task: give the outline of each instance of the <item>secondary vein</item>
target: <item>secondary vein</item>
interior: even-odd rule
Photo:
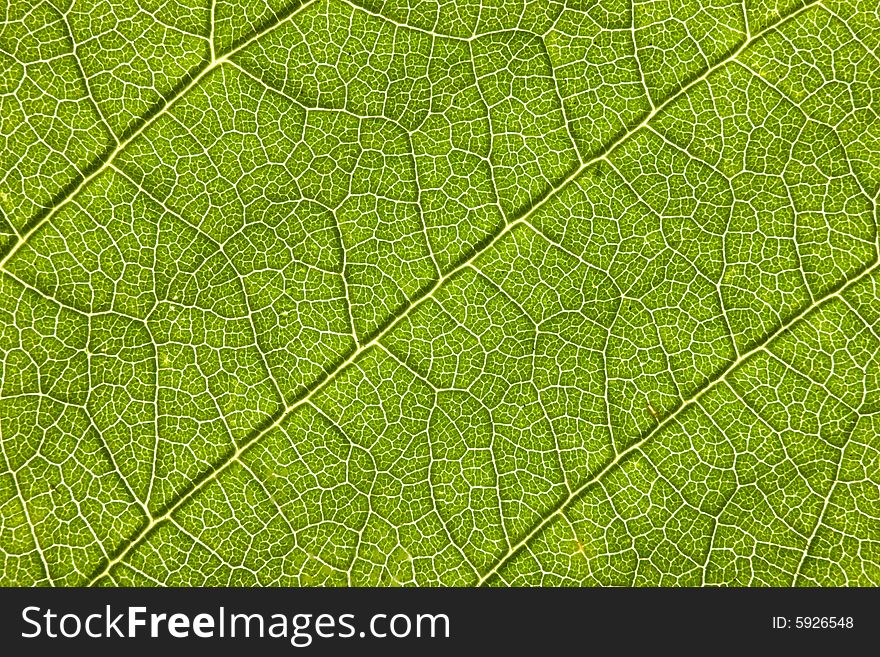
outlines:
[[[77,186],[70,190],[68,194],[54,205],[49,212],[24,233],[0,261],[0,269],[4,269],[8,263],[28,240],[65,207],[93,180],[103,173],[126,148],[143,134],[163,116],[167,114],[173,106],[212,72],[234,55],[261,37],[271,32],[317,0],[306,0],[297,6],[291,6],[288,13],[278,15],[275,20],[264,27],[220,57],[212,57],[175,96],[165,100],[164,104],[147,120],[142,123],[127,139],[117,142],[115,147],[93,172],[83,178]]]
[[[734,60],[753,43],[818,2],[813,0],[746,40],[727,57],[707,69],[646,115],[618,139],[593,158],[574,169],[565,179],[536,202],[520,217],[505,224],[497,234],[482,247],[468,255],[457,266],[438,278],[430,288],[406,307],[368,342],[353,350],[346,359],[329,371],[299,398],[287,405],[270,424],[257,433],[220,464],[183,493],[160,516],[152,517],[121,551],[93,576],[88,585],[93,585],[109,573],[116,564],[124,561],[154,528],[172,517],[175,511],[242,457],[244,453],[324,389],[364,353],[375,346],[421,305],[432,298],[443,285],[499,242],[519,224],[528,224],[528,220],[588,168],[604,159],[646,125],[659,113],[717,70]],[[623,452],[596,476],[574,490],[569,497],[510,550],[478,583],[483,583],[536,533],[581,493],[629,453],[655,434],[656,430]],[[229,57],[314,1],[308,0],[286,17],[212,63],[197,76],[180,95],[180,97]],[[681,406],[656,429],[665,426],[685,407],[711,387],[713,382]],[[742,362],[749,352],[735,361],[722,376]],[[802,313],[778,330],[774,335],[784,330],[801,317]],[[140,134],[160,115],[156,115],[137,132]],[[124,144],[111,157],[102,169],[123,149]],[[170,103],[161,111],[167,111]]]

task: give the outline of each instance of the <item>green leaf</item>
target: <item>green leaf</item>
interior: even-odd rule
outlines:
[[[0,15],[0,583],[72,585],[455,585],[880,585],[880,276],[877,226],[880,173],[880,21],[870,0],[713,0],[709,2],[357,0],[11,0]]]

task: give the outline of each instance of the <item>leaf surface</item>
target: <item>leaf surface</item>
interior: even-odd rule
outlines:
[[[873,3],[861,0],[660,2],[261,0],[12,0],[0,17],[0,547],[2,584],[107,585],[880,585],[880,278],[877,225],[880,184],[880,21]]]

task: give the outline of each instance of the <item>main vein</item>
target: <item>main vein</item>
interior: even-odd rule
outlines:
[[[585,170],[604,159],[646,125],[657,115],[717,70],[734,60],[747,48],[762,37],[816,4],[819,0],[812,0],[744,41],[726,57],[707,69],[660,104],[596,156],[577,167],[574,171],[517,219],[509,222],[481,248],[477,249],[444,275],[440,276],[428,290],[414,300],[383,329],[368,342],[356,349],[301,397],[286,405],[275,419],[238,448],[215,468],[182,494],[161,515],[152,517],[116,556],[108,561],[90,580],[89,585],[93,585],[110,572],[114,565],[123,561],[143,541],[153,528],[167,520],[199,491],[239,460],[243,454],[263,437],[280,426],[289,417],[334,381],[337,375],[349,367],[364,353],[376,345],[416,309],[428,300],[448,281],[503,239],[517,225],[523,224],[563,190]],[[213,60],[173,99],[115,150],[100,169],[89,176],[26,235],[16,245],[0,263],[0,269],[18,249],[41,225],[47,221],[81,189],[109,166],[120,152],[151,125],[178,100],[216,68],[245,47],[316,1],[307,0],[288,15],[267,27],[221,57]],[[677,412],[692,402],[715,383],[714,382],[701,391],[658,426],[656,430],[623,452],[594,477],[576,489],[557,508],[541,521],[490,570],[478,582],[483,583],[533,536],[582,492],[674,418]],[[786,329],[817,304],[813,305],[780,329],[774,335]],[[737,359],[715,382],[724,376],[752,352]]]

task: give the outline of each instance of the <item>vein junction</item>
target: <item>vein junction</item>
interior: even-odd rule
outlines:
[[[233,22],[227,4],[193,7],[186,20],[119,4],[105,31],[86,36],[81,2],[64,12],[47,2],[2,24],[0,60],[11,72],[0,94],[15,156],[3,163],[3,256],[0,301],[4,365],[0,403],[3,576],[13,583],[92,584],[878,584],[878,372],[877,57],[858,9],[808,2],[776,14],[737,4],[695,5],[676,17],[637,2],[614,12],[535,3],[458,12],[443,4],[422,12],[392,1],[367,9],[346,0],[324,0],[277,8],[246,7],[247,29]],[[49,76],[36,24],[58,33],[53,56],[72,81],[62,90]],[[107,44],[121,34],[136,54],[110,56]],[[175,62],[153,46],[188,52]]]

